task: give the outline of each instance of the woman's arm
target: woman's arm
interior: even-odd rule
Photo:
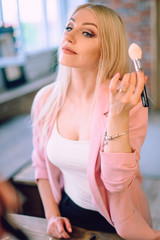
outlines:
[[[38,181],[37,179],[37,183],[39,191],[42,201],[44,208],[46,219],[48,220],[52,217],[56,217],[54,218],[61,216],[58,206],[54,199],[48,179],[39,179]]]
[[[105,148],[101,153],[101,176],[105,186],[108,191],[108,199],[111,218],[119,235],[125,239],[131,240],[134,239],[152,239],[156,240],[160,239],[160,233],[150,228],[151,223],[146,200],[141,188],[141,176],[139,175],[137,179],[135,179],[137,174],[139,173],[139,164],[140,150],[146,134],[147,126],[147,109],[143,107],[140,102],[141,90],[142,92],[144,81],[144,77],[143,73],[139,73],[138,78],[138,84],[131,84],[135,81],[133,76],[130,80],[130,76],[127,76],[129,82],[126,86],[130,88],[130,95],[125,92],[117,92],[116,87],[117,82],[114,78],[110,90],[110,96],[111,104],[110,113],[108,117],[107,130],[109,136],[110,136],[129,131],[129,133],[109,141]],[[125,89],[124,83],[123,79],[120,86]],[[130,83],[133,87],[129,87]]]
[[[61,217],[59,209],[57,203],[59,201],[56,201],[49,182],[48,172],[45,159],[45,151],[44,144],[41,143],[42,131],[43,121],[36,122],[39,117],[40,111],[43,107],[47,97],[48,97],[50,92],[52,88],[50,84],[39,91],[34,100],[33,106],[32,107],[33,129],[33,149],[32,156],[33,166],[35,170],[35,176],[39,191],[42,201],[45,213],[48,223],[47,231],[50,236],[58,238],[69,238],[69,236],[68,232],[72,232],[71,227],[70,221],[67,218]],[[54,174],[56,175],[55,171]]]
[[[129,187],[135,178],[139,170],[139,166],[140,150],[145,138],[147,129],[148,115],[148,109],[142,106],[141,102],[137,103],[140,98],[140,89],[139,94],[136,98],[136,102],[133,95],[125,96],[125,93],[119,93],[115,87],[118,81],[118,77],[115,76],[116,83],[115,86],[110,86],[111,90],[110,97],[112,106],[110,108],[111,110],[108,116],[107,128],[107,132],[109,136],[119,134],[124,132],[129,131],[129,133],[109,141],[107,145],[101,150],[101,177],[106,187],[110,192],[114,193],[123,191]],[[144,74],[138,80],[143,83]],[[129,110],[133,104],[135,100],[136,106]],[[141,89],[144,88],[142,84]],[[121,83],[122,85],[123,79]]]
[[[132,151],[131,145],[129,139],[129,133],[127,133],[129,130],[129,113],[132,108],[137,105],[140,100],[141,94],[142,91],[144,87],[145,77],[143,72],[139,72],[137,79],[136,77],[136,73],[129,74],[125,74],[121,82],[120,87],[120,88],[124,90],[120,91],[118,90],[119,74],[116,74],[111,81],[110,88],[110,109],[108,117],[107,127],[106,132],[107,130],[107,136],[114,136],[117,134],[121,134],[125,133],[124,135],[117,137],[119,138],[114,138],[114,139],[107,142],[109,143],[105,146],[104,151],[118,153],[131,153]]]
[[[70,237],[68,233],[69,232],[73,231],[72,230],[70,222],[67,218],[63,217],[61,217],[61,212],[60,214],[59,208],[53,196],[50,185],[48,179],[39,179],[37,181],[39,192],[41,197],[45,212],[45,215],[48,222],[48,228],[47,230],[48,234],[52,236],[52,237],[63,238],[68,238]]]
[[[112,114],[109,113],[108,117],[107,128],[107,135],[110,136],[114,136],[117,134],[125,133],[121,136],[112,140],[108,141],[107,145],[105,145],[104,151],[115,153],[131,153],[132,151],[129,139],[129,113],[127,113],[122,116]]]

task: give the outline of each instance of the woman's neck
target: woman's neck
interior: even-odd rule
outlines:
[[[80,69],[72,69],[71,82],[68,93],[72,96],[76,98],[83,99],[88,99],[92,97],[94,95],[96,84],[97,71],[87,71],[87,72]]]

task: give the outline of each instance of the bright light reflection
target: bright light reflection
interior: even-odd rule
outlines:
[[[7,25],[13,25],[11,26],[17,25],[18,21],[17,8],[17,0],[1,0],[2,2],[3,15],[4,23]]]
[[[47,17],[49,21],[54,21],[55,22],[58,16],[58,12],[57,5],[56,1],[51,0],[47,0]]]
[[[41,22],[42,20],[43,11],[42,6],[42,1],[40,0],[19,0],[20,17],[22,22],[34,23]]]

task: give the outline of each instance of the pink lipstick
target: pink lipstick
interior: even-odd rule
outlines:
[[[64,53],[73,55],[78,54],[70,48],[68,47],[63,47],[62,49]]]

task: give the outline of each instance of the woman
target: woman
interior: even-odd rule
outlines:
[[[101,5],[89,3],[78,7],[68,21],[59,50],[59,70],[56,82],[45,87],[39,92],[35,98],[32,109],[33,117],[33,141],[34,145],[33,156],[33,163],[38,186],[48,223],[48,234],[57,238],[69,238],[73,225],[95,230],[110,232],[116,232],[122,237],[129,240],[142,239],[160,239],[160,232],[151,229],[151,220],[147,201],[141,186],[142,182],[139,166],[140,150],[146,135],[147,127],[147,109],[142,107],[140,98],[146,78],[143,72],[139,72],[137,77],[134,72],[130,74],[128,67],[127,44],[124,25],[120,17],[113,10]]]

